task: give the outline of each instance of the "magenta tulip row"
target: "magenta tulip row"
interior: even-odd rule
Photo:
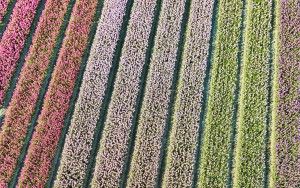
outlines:
[[[55,154],[64,124],[64,120],[67,112],[70,106],[70,102],[74,89],[75,84],[82,62],[82,58],[87,45],[89,34],[96,11],[98,0],[82,0],[75,3],[62,47],[45,97],[42,110],[37,122],[36,128],[30,143],[24,165],[19,180],[19,186],[24,187],[31,186],[31,182],[39,187],[44,187],[47,181],[52,162]]]
[[[0,23],[2,23],[2,20],[4,16],[7,11],[9,4],[13,1],[11,0],[0,0]]]
[[[16,167],[18,158],[19,157],[34,110],[48,67],[50,63],[50,58],[58,36],[60,27],[63,22],[63,18],[66,11],[69,0],[60,1],[58,0],[48,0],[37,27],[32,46],[31,47],[25,63],[18,80],[17,86],[13,94],[12,99],[6,111],[5,117],[0,135],[0,185],[5,187],[10,180]],[[19,10],[18,6],[29,8],[31,4],[26,4],[25,1],[19,1],[25,3],[25,4],[19,3],[15,9],[11,24],[17,22],[14,17]],[[12,29],[12,28],[6,31],[8,34]],[[23,24],[26,19],[20,22]],[[16,50],[11,49],[13,53]],[[15,61],[16,57],[12,56]],[[13,61],[6,61],[11,63]]]
[[[11,16],[11,19],[4,33],[0,42],[0,105],[2,105],[3,100],[10,81],[12,77],[18,62],[22,50],[24,46],[27,35],[29,34],[30,28],[40,0],[18,0]]]

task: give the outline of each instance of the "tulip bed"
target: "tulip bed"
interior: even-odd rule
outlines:
[[[59,188],[76,187],[200,187],[209,188],[214,187],[300,187],[300,141],[299,136],[300,124],[300,55],[300,21],[300,5],[298,0],[281,1],[271,0],[63,0],[0,0],[0,188],[13,187],[55,187]]]

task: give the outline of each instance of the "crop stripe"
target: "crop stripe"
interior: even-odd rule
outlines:
[[[38,109],[42,102],[43,97],[57,57],[57,55],[61,45],[65,28],[61,25],[63,21],[58,18],[54,28],[49,26],[50,19],[56,16],[64,15],[66,7],[60,5],[61,11],[58,12],[58,15],[53,15],[48,18],[48,14],[51,15],[52,7],[45,6],[45,7],[36,30],[36,33],[24,66],[20,74],[16,88],[12,97],[12,99],[7,109],[2,131],[0,135],[0,148],[4,152],[0,154],[0,167],[1,169],[0,184],[6,186],[10,180],[10,184],[14,184],[17,182],[11,179],[14,169],[19,166],[22,161],[22,158],[25,154],[26,142],[28,144],[35,120],[39,110]],[[18,172],[14,172],[14,179],[18,177]],[[14,148],[9,147],[5,144],[14,145]],[[59,34],[59,28],[62,28],[61,32]],[[45,38],[49,42],[45,44]],[[53,2],[51,0],[45,4]],[[9,172],[6,168],[10,168]]]
[[[98,2],[95,15],[93,19],[93,23],[90,31],[87,44],[88,44],[86,49],[82,58],[82,62],[83,62],[80,67],[79,75],[75,82],[74,91],[71,98],[70,102],[70,106],[67,113],[65,117],[64,123],[62,131],[61,136],[57,145],[58,145],[51,165],[51,169],[49,175],[46,185],[47,188],[53,187],[54,181],[57,174],[58,168],[60,164],[61,157],[63,148],[64,145],[66,140],[66,136],[70,126],[72,117],[74,114],[75,109],[75,105],[78,99],[79,94],[82,83],[83,76],[86,69],[87,63],[91,52],[92,44],[94,40],[97,28],[98,22],[100,18],[102,10],[103,4],[103,0],[98,0]]]
[[[193,179],[192,186],[190,187],[194,188],[197,187],[201,161],[201,154],[202,156],[201,150],[203,143],[204,132],[205,126],[205,118],[207,113],[208,105],[208,100],[210,87],[210,77],[212,69],[213,54],[215,50],[215,46],[217,29],[217,25],[219,4],[219,0],[214,0],[213,7],[211,25],[208,53],[207,58],[207,66],[205,71],[205,75],[203,83],[202,99],[200,112],[199,116],[199,126],[198,130],[197,147],[195,153],[195,166],[193,170]]]
[[[237,89],[236,83],[238,67],[238,62],[239,44],[241,33],[240,29],[242,22],[243,0],[228,1],[220,0],[218,10],[218,20],[215,46],[213,56],[213,60],[211,74],[207,111],[205,119],[205,129],[203,135],[203,144],[201,150],[201,167],[198,185],[200,187],[226,187],[228,180],[228,162],[230,150],[231,132],[233,118],[234,102],[236,87]]]
[[[115,6],[115,1],[102,1],[101,6],[102,11],[90,55],[84,75],[78,99],[76,103],[75,109],[62,154],[61,163],[58,170],[57,178],[54,184],[54,187],[59,187],[73,185],[87,187],[89,183],[89,175],[92,171],[93,150],[95,150],[95,140],[97,140],[94,135],[101,135],[101,125],[99,128],[99,121],[105,117],[104,110],[110,95],[109,92],[110,88],[106,89],[107,85],[111,85],[113,80],[116,65],[118,64],[118,56],[122,47],[122,37],[125,37],[125,28],[127,24],[122,22],[127,18],[124,16],[126,9],[127,1],[118,2],[118,6]],[[97,124],[98,117],[100,119]]]
[[[38,7],[32,22],[28,36],[25,41],[23,49],[20,51],[20,55],[18,60],[17,60],[15,69],[12,74],[7,88],[4,92],[3,100],[1,101],[0,99],[0,106],[2,105],[3,108],[7,108],[12,97],[14,90],[15,90],[19,75],[25,62],[25,58],[26,58],[29,52],[30,46],[32,45],[34,34],[35,36],[36,29],[43,10],[44,10],[44,6],[43,3],[40,3]],[[0,117],[0,126],[1,126],[3,118]]]
[[[265,146],[265,160],[264,181],[264,187],[267,188],[270,186],[270,179],[271,159],[271,136],[272,116],[272,111],[274,103],[272,100],[273,98],[273,90],[274,70],[275,66],[274,65],[275,58],[274,45],[275,44],[274,39],[275,25],[276,13],[275,15],[276,7],[275,0],[271,0],[271,17],[270,19],[271,27],[269,31],[270,38],[269,51],[269,68],[268,89],[268,93],[267,104],[270,104],[266,107],[268,107],[266,117],[267,120],[266,125],[266,131],[264,144]]]
[[[0,39],[1,39],[6,28],[8,23],[9,23],[10,19],[11,16],[14,8],[18,0],[1,0],[0,17]]]
[[[149,68],[153,51],[155,39],[156,34],[159,20],[159,17],[162,5],[162,0],[156,0],[154,11],[153,22],[152,20],[150,35],[149,33],[148,46],[146,51],[145,60],[145,64],[142,71],[141,76],[142,74],[140,83],[141,87],[140,92],[139,90],[138,95],[136,103],[136,108],[133,117],[133,122],[131,134],[130,139],[127,158],[125,164],[123,176],[121,182],[121,187],[127,187],[132,160],[137,135],[138,123],[140,117],[142,105],[144,99],[146,86],[147,79],[149,72]],[[153,7],[149,6],[147,7],[150,9]]]
[[[234,164],[234,159],[236,151],[235,150],[237,133],[239,105],[239,102],[241,94],[241,82],[242,76],[243,58],[245,47],[244,48],[245,35],[246,31],[245,29],[247,22],[246,24],[247,11],[246,7],[247,7],[248,0],[243,0],[243,5],[241,19],[240,32],[241,32],[239,40],[238,48],[238,52],[237,59],[238,63],[236,79],[236,88],[234,94],[233,115],[231,129],[230,147],[229,151],[228,166],[228,168],[227,187],[232,187],[233,185],[233,180],[234,176],[233,172]]]
[[[233,187],[247,187],[251,186],[258,187],[264,187],[265,183],[266,163],[267,158],[265,155],[266,140],[266,136],[268,133],[268,115],[270,90],[269,86],[270,78],[270,64],[272,61],[270,55],[272,53],[270,50],[270,45],[272,45],[271,35],[272,29],[272,0],[259,2],[250,0],[247,4],[247,14],[245,38],[245,48],[243,58],[243,63],[241,79],[241,92],[239,100],[239,105],[237,129],[236,150],[234,173]]]
[[[278,1],[279,6],[278,15],[278,50],[278,61],[275,65],[277,64],[277,79],[274,88],[278,90],[274,91],[276,94],[275,100],[276,108],[274,109],[273,134],[273,149],[275,150],[273,154],[273,159],[275,171],[273,174],[273,183],[274,187],[300,187],[300,175],[299,171],[300,167],[300,142],[299,138],[300,122],[299,88],[300,72],[299,58],[300,51],[299,44],[300,38],[299,34],[300,30],[300,21],[299,17],[300,13],[300,4],[299,0],[291,0],[289,1]]]
[[[279,79],[279,69],[278,71],[279,65],[279,26],[280,28],[279,21],[279,17],[280,3],[276,1],[274,1],[273,17],[274,21],[273,42],[272,48],[273,52],[273,68],[272,89],[272,100],[271,98],[272,106],[271,112],[270,133],[270,157],[269,162],[270,160],[269,174],[268,181],[269,179],[268,186],[271,187],[275,187],[277,173],[276,170],[277,166],[276,165],[276,157],[277,159],[276,150],[276,127],[278,104],[278,95],[279,87],[278,83]]]
[[[119,40],[118,40],[114,55],[113,57],[111,71],[108,78],[108,83],[110,83],[108,86],[107,90],[105,93],[103,104],[101,107],[100,116],[98,121],[97,124],[96,130],[94,136],[91,159],[89,161],[87,172],[84,182],[83,186],[89,186],[89,188],[92,184],[93,174],[95,169],[97,153],[100,147],[101,147],[100,142],[101,139],[103,134],[104,125],[107,118],[108,109],[111,102],[112,97],[114,88],[114,84],[116,80],[117,76],[117,73],[119,69],[119,64],[121,56],[128,30],[128,25],[130,17],[131,11],[132,13],[133,1],[131,0],[127,0],[125,11],[121,26]]]
[[[88,38],[92,24],[93,19],[95,15],[98,0],[88,1],[90,0],[84,0],[82,1],[77,1],[74,6],[68,27],[66,32],[66,36],[63,42],[56,65],[54,69],[48,89],[44,99],[44,103],[37,122],[31,141],[18,184],[18,186],[29,186],[33,184],[43,188],[47,181],[52,162],[54,157],[64,124],[64,120],[70,106],[70,102],[74,89],[77,79],[80,73],[80,68],[84,68],[84,62],[81,60],[88,44]]]
[[[27,38],[30,33],[30,29],[35,17],[39,18],[39,14],[35,14],[42,5],[43,8],[43,1],[39,0],[19,0],[12,14],[11,20],[1,39],[0,44],[0,105],[2,105],[5,94],[9,86],[10,81],[12,78],[16,68],[19,59],[25,44]],[[34,21],[38,22],[38,18]]]

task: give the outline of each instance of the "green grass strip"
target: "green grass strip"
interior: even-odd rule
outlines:
[[[214,48],[210,85],[210,89],[208,99],[208,107],[205,122],[205,126],[202,150],[201,152],[200,173],[198,184],[199,187],[226,187],[228,182],[228,178],[230,175],[228,170],[229,166],[231,146],[231,137],[233,131],[234,113],[234,104],[236,99],[237,83],[239,72],[239,58],[242,29],[243,1],[239,0],[228,1],[220,0],[219,4],[217,26],[218,30],[216,36],[216,40]]]
[[[244,52],[241,82],[241,91],[239,103],[239,107],[237,129],[237,138],[235,162],[234,172],[233,187],[264,187],[265,183],[265,170],[267,170],[267,166],[265,162],[267,158],[265,151],[266,144],[269,144],[266,140],[266,135],[268,135],[268,121],[269,93],[270,65],[271,61],[270,48],[271,39],[270,32],[272,28],[271,22],[272,14],[272,4],[271,0],[265,1],[250,0],[247,4],[247,15]]]

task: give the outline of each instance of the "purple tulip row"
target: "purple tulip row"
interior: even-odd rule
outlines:
[[[43,81],[46,75],[47,69],[50,63],[50,58],[58,36],[60,27],[63,22],[63,18],[66,11],[69,0],[59,1],[62,3],[58,3],[58,0],[48,0],[37,27],[32,46],[31,47],[25,63],[18,80],[17,86],[13,94],[12,99],[6,111],[5,117],[0,135],[0,185],[5,187],[12,176],[17,164],[18,157],[19,157],[34,110]],[[19,10],[19,6],[23,4],[18,2],[19,5],[15,8],[15,15]],[[25,4],[22,8],[26,7],[27,9],[30,4]],[[16,22],[13,14],[12,23]],[[18,28],[21,26],[15,23]],[[19,1],[25,3],[26,1]],[[7,30],[8,33],[11,30]]]
[[[274,123],[274,134],[273,138],[274,146],[275,168],[274,187],[300,187],[300,126],[300,66],[299,62],[300,58],[300,35],[299,37],[300,29],[300,4],[298,0],[292,0],[288,1],[280,1],[279,6],[279,16],[278,20],[279,30],[278,44],[279,49],[278,54],[278,80],[276,80],[277,90],[275,91],[277,95],[275,99],[276,103]]]
[[[109,0],[104,2],[102,13],[98,25],[96,34],[93,43],[81,86],[79,96],[75,108],[68,134],[67,134],[56,181],[54,187],[67,187],[69,186],[82,187],[85,179],[89,161],[91,154],[93,139],[96,130],[96,126],[103,101],[110,71],[113,63],[113,59],[120,33],[122,22],[125,12],[127,0]]]
[[[2,105],[3,100],[10,81],[12,77],[22,50],[24,46],[26,38],[29,34],[30,28],[40,0],[18,0],[11,16],[11,19],[1,39],[0,44],[0,105]]]

